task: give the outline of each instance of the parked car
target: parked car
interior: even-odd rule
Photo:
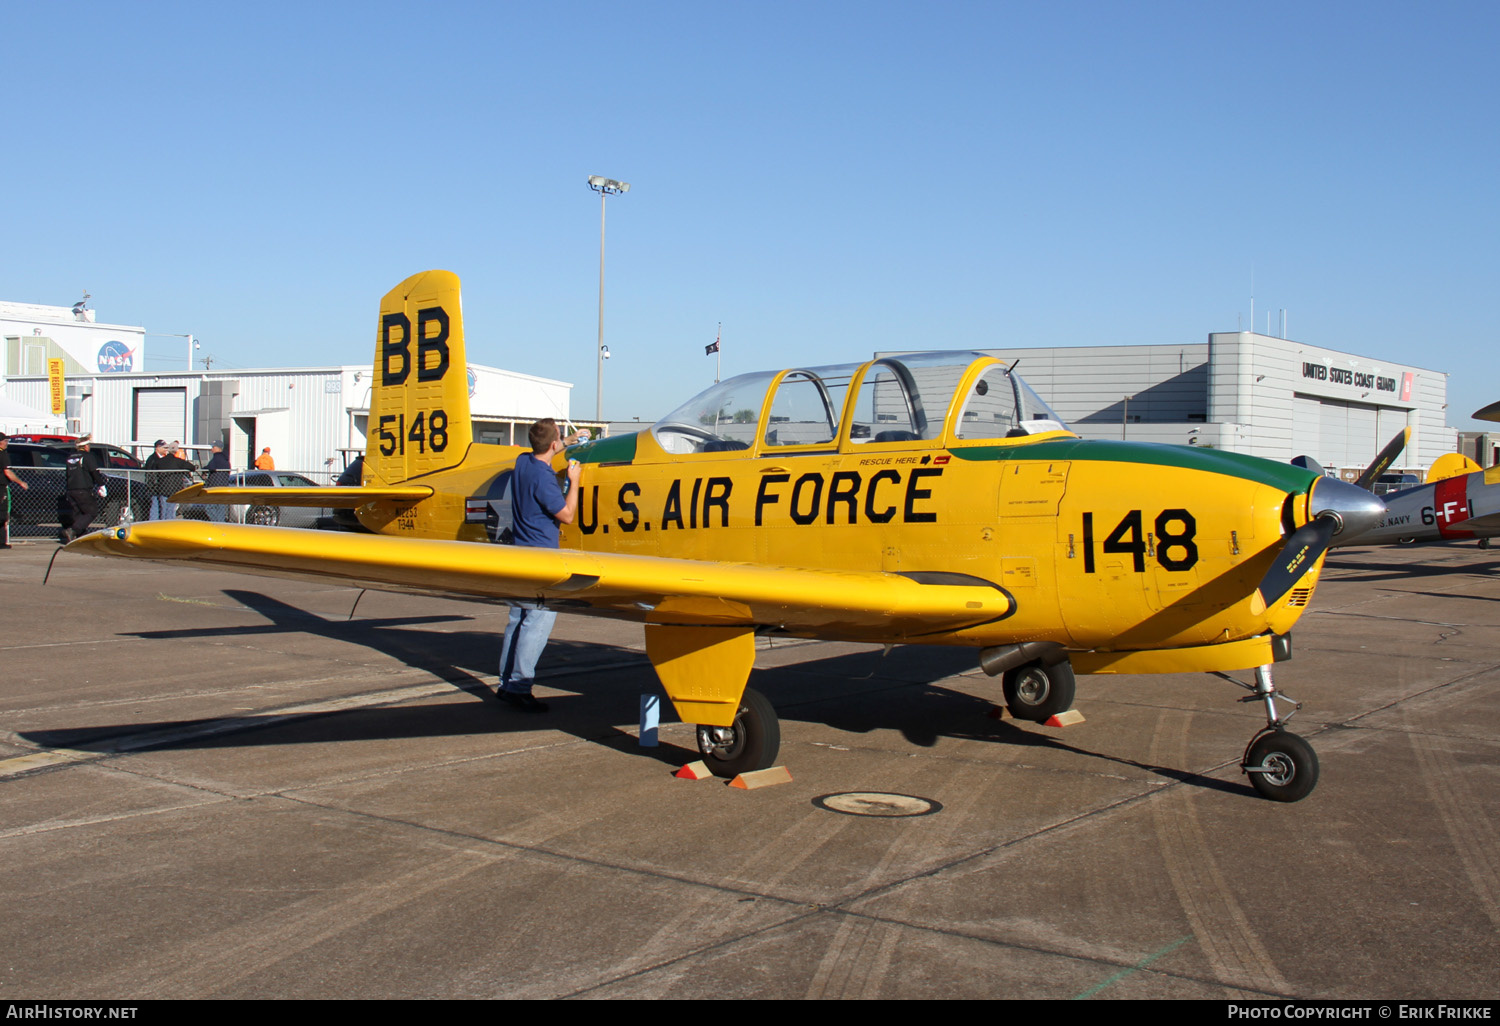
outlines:
[[[65,444],[19,442],[12,439],[8,447],[11,468],[28,489],[12,488],[11,527],[19,535],[54,534],[60,526],[59,513],[65,492],[66,459],[75,447]],[[90,447],[97,453],[105,477],[106,493],[91,527],[113,527],[126,518],[126,510],[135,519],[144,519],[149,511],[150,498],[139,474],[133,476],[129,470],[140,468],[140,463],[126,451],[115,446],[95,444]]]
[[[332,526],[332,514],[330,508],[284,507],[261,504],[237,504],[228,506],[230,521],[255,525],[310,528]],[[261,489],[284,487],[323,487],[302,475],[292,472],[251,470],[232,472],[228,486]],[[211,520],[210,507],[202,503],[185,505],[179,508],[179,516],[186,519]]]
[[[60,434],[14,434],[9,436],[12,441],[21,442],[50,443],[74,443],[77,436]]]
[[[1372,490],[1375,495],[1383,495],[1405,490],[1418,485],[1422,483],[1421,478],[1414,473],[1390,472],[1379,476]]]

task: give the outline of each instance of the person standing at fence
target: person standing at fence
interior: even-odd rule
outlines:
[[[10,484],[18,485],[23,491],[30,487],[11,470],[8,453],[8,436],[0,431],[0,549],[10,549],[9,532],[10,504]]]
[[[175,511],[170,514],[166,512],[167,505],[166,497],[176,490],[167,488],[162,464],[169,454],[168,446],[165,440],[159,438],[154,444],[154,451],[146,460],[143,465],[147,472],[145,483],[151,497],[148,519],[154,521],[175,517]]]
[[[162,479],[162,489],[164,513],[163,519],[174,519],[177,514],[177,504],[167,500],[178,491],[192,483],[192,474],[197,469],[191,461],[183,457],[179,442],[173,441],[168,447],[168,454],[161,462],[161,469],[165,472]]]
[[[65,483],[66,490],[59,504],[60,529],[58,536],[60,544],[66,544],[87,531],[90,523],[98,511],[99,503],[107,494],[104,476],[99,468],[96,456],[90,450],[91,435],[84,435],[76,441],[76,450],[65,459],[66,474]]]
[[[230,475],[231,465],[221,443],[215,442],[212,446],[212,456],[203,469],[206,486],[210,488],[226,487],[230,485]],[[219,504],[208,504],[206,507],[208,519],[215,522],[229,522],[229,506]]]

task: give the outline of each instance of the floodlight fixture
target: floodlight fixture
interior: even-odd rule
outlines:
[[[589,187],[595,191],[607,194],[620,194],[628,192],[631,184],[596,175],[590,175],[587,180]]]

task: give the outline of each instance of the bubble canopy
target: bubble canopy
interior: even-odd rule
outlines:
[[[681,454],[756,449],[761,451],[926,442],[947,444],[1014,440],[1048,432],[1068,431],[1066,426],[1036,393],[999,359],[971,352],[931,352],[881,357],[864,363],[748,373],[717,383],[677,408],[650,428],[655,441],[668,453]]]

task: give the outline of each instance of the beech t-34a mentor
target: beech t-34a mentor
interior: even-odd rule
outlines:
[[[1301,468],[1220,451],[1078,439],[1002,361],[976,353],[927,353],[739,376],[715,385],[642,432],[575,445],[563,456],[583,463],[577,520],[563,527],[560,551],[486,544],[485,506],[503,494],[520,449],[472,442],[458,277],[434,270],[403,281],[381,301],[363,486],[357,489],[186,489],[173,501],[351,506],[371,534],[344,534],[186,521],[143,523],[102,531],[72,543],[70,551],[165,560],[400,591],[542,601],[562,610],[643,622],[649,657],[682,721],[695,724],[702,756],[721,777],[772,765],[781,733],[773,708],[747,684],[758,634],[868,642],[969,646],[1002,682],[1007,707],[1019,719],[1041,721],[1072,706],[1075,674],[1255,670],[1254,694],[1268,720],[1246,749],[1242,765],[1261,794],[1285,802],[1305,797],[1317,780],[1317,760],[1308,743],[1285,730],[1269,667],[1289,654],[1288,633],[1308,604],[1333,535],[1378,521],[1385,507],[1368,492]]]

